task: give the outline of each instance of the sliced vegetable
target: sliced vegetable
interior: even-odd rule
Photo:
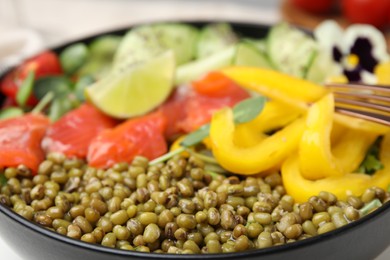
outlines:
[[[234,45],[238,42],[238,38],[230,25],[226,23],[216,23],[207,25],[201,30],[197,46],[196,57],[197,59],[201,59],[209,56],[226,48]]]
[[[221,50],[207,57],[187,63],[178,67],[176,71],[175,84],[178,85],[191,82],[193,80],[195,80],[203,76],[208,72],[214,70],[226,67],[232,64],[236,51],[236,46],[231,46],[231,47]]]
[[[267,38],[267,50],[271,61],[275,66],[280,71],[296,77],[305,77],[307,71],[311,61],[313,54],[318,52],[316,42],[303,32],[297,29],[295,29],[286,23],[282,23],[272,27]]]
[[[87,60],[89,55],[89,51],[87,46],[83,43],[77,43],[69,46],[64,49],[60,54],[60,59],[62,67],[64,71],[67,75],[71,75],[84,65]]]
[[[384,169],[378,171],[371,176],[363,173],[349,173],[342,176],[325,178],[313,181],[305,179],[300,172],[299,165],[299,161],[296,155],[290,156],[282,166],[282,171],[283,182],[286,189],[287,193],[294,197],[295,201],[300,202],[305,202],[312,196],[316,196],[322,191],[327,191],[333,193],[340,200],[346,200],[349,195],[359,196],[362,195],[365,190],[371,187],[379,187],[386,190],[390,183],[390,149],[390,135],[388,134],[384,137],[381,148],[380,159],[384,164]]]
[[[173,50],[176,61],[176,64],[180,65],[189,61],[194,57],[195,51],[195,45],[197,41],[198,33],[197,29],[189,25],[173,23],[167,23],[165,24],[159,24],[139,26],[129,31],[124,37],[115,55],[115,66],[119,65],[123,62],[129,63],[130,60],[133,63],[147,60],[168,50]]]

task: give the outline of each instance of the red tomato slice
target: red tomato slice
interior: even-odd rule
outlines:
[[[85,103],[78,108],[69,112],[48,128],[47,133],[42,142],[42,146],[46,152],[61,152],[69,157],[86,158],[89,145],[92,139],[96,137],[100,132],[106,129],[113,128],[117,123],[115,120],[107,116],[98,110],[92,105]]]
[[[23,116],[0,121],[0,167],[15,167],[21,164],[25,165],[35,173],[37,172],[39,164],[44,160],[45,155],[41,147],[41,141],[49,124],[49,119],[43,115],[33,114],[27,114]]]
[[[156,158],[167,152],[167,145],[163,134],[166,127],[166,118],[159,112],[155,112],[153,113],[142,117],[130,119],[114,128],[101,132],[91,143],[88,151],[87,160],[90,166],[101,168],[108,168],[119,162],[131,162],[135,156],[140,155],[152,159]]]
[[[18,67],[6,75],[0,84],[0,88],[3,93],[8,97],[14,100],[16,99],[16,95],[22,82],[28,75],[30,71],[35,71],[35,79],[51,75],[58,75],[62,74],[62,70],[58,56],[54,52],[46,51],[28,60]],[[27,104],[32,105],[37,104],[37,99],[32,95],[28,98]]]

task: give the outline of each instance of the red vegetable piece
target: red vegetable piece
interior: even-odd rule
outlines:
[[[35,71],[35,80],[45,76],[54,75],[58,75],[62,74],[62,70],[58,56],[53,52],[47,51],[27,60],[21,65],[7,74],[4,78],[0,84],[0,89],[3,94],[15,101],[17,93],[21,84],[28,75],[30,71]],[[37,100],[32,94],[27,101],[27,104],[32,105],[37,104]]]
[[[86,103],[78,108],[69,112],[48,128],[47,133],[42,142],[42,146],[46,152],[61,152],[69,157],[86,158],[89,145],[92,139],[96,137],[100,132],[106,129],[112,128],[118,123],[114,119],[104,114],[90,104]]]
[[[0,121],[0,167],[14,167],[23,164],[33,171],[34,175],[37,172],[39,164],[44,160],[45,155],[41,147],[41,142],[46,130],[49,125],[49,119],[43,115],[35,114],[26,114],[26,115],[19,117],[3,120]]]
[[[334,0],[290,0],[294,6],[295,6],[307,12],[312,13],[325,13],[330,11],[335,2]]]
[[[390,10],[390,0],[342,0],[342,10],[344,15],[350,22],[355,23],[363,23],[370,24],[379,28],[385,27],[388,21],[388,17]]]
[[[131,162],[135,156],[140,155],[152,159],[156,158],[167,152],[167,145],[164,137],[164,133],[166,126],[166,119],[161,112],[155,112],[145,116],[131,119],[130,119],[112,129],[101,132],[91,143],[88,152],[87,160],[90,166],[101,168],[108,168],[119,162]]]

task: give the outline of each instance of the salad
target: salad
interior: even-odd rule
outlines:
[[[86,43],[74,43],[57,52],[46,51],[28,60],[5,75],[0,82],[0,89],[4,96],[0,113],[0,203],[24,217],[60,234],[83,241],[121,249],[146,252],[187,254],[233,252],[269,247],[305,239],[334,230],[364,216],[389,201],[390,167],[390,128],[375,123],[334,113],[334,97],[322,84],[329,82],[357,82],[389,84],[390,63],[384,39],[380,32],[371,26],[353,25],[344,31],[331,21],[319,25],[312,36],[287,24],[271,26],[267,37],[260,39],[240,37],[228,23],[208,24],[200,28],[180,23],[142,25],[129,30],[124,36],[104,35]]]

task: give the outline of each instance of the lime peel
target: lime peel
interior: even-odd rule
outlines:
[[[162,104],[166,100],[173,88],[173,84],[175,69],[175,56],[173,50],[169,50],[157,56],[148,60],[118,68],[112,71],[107,76],[86,89],[85,93],[87,98],[91,102],[98,108],[105,113],[116,118],[128,118],[145,114]]]

